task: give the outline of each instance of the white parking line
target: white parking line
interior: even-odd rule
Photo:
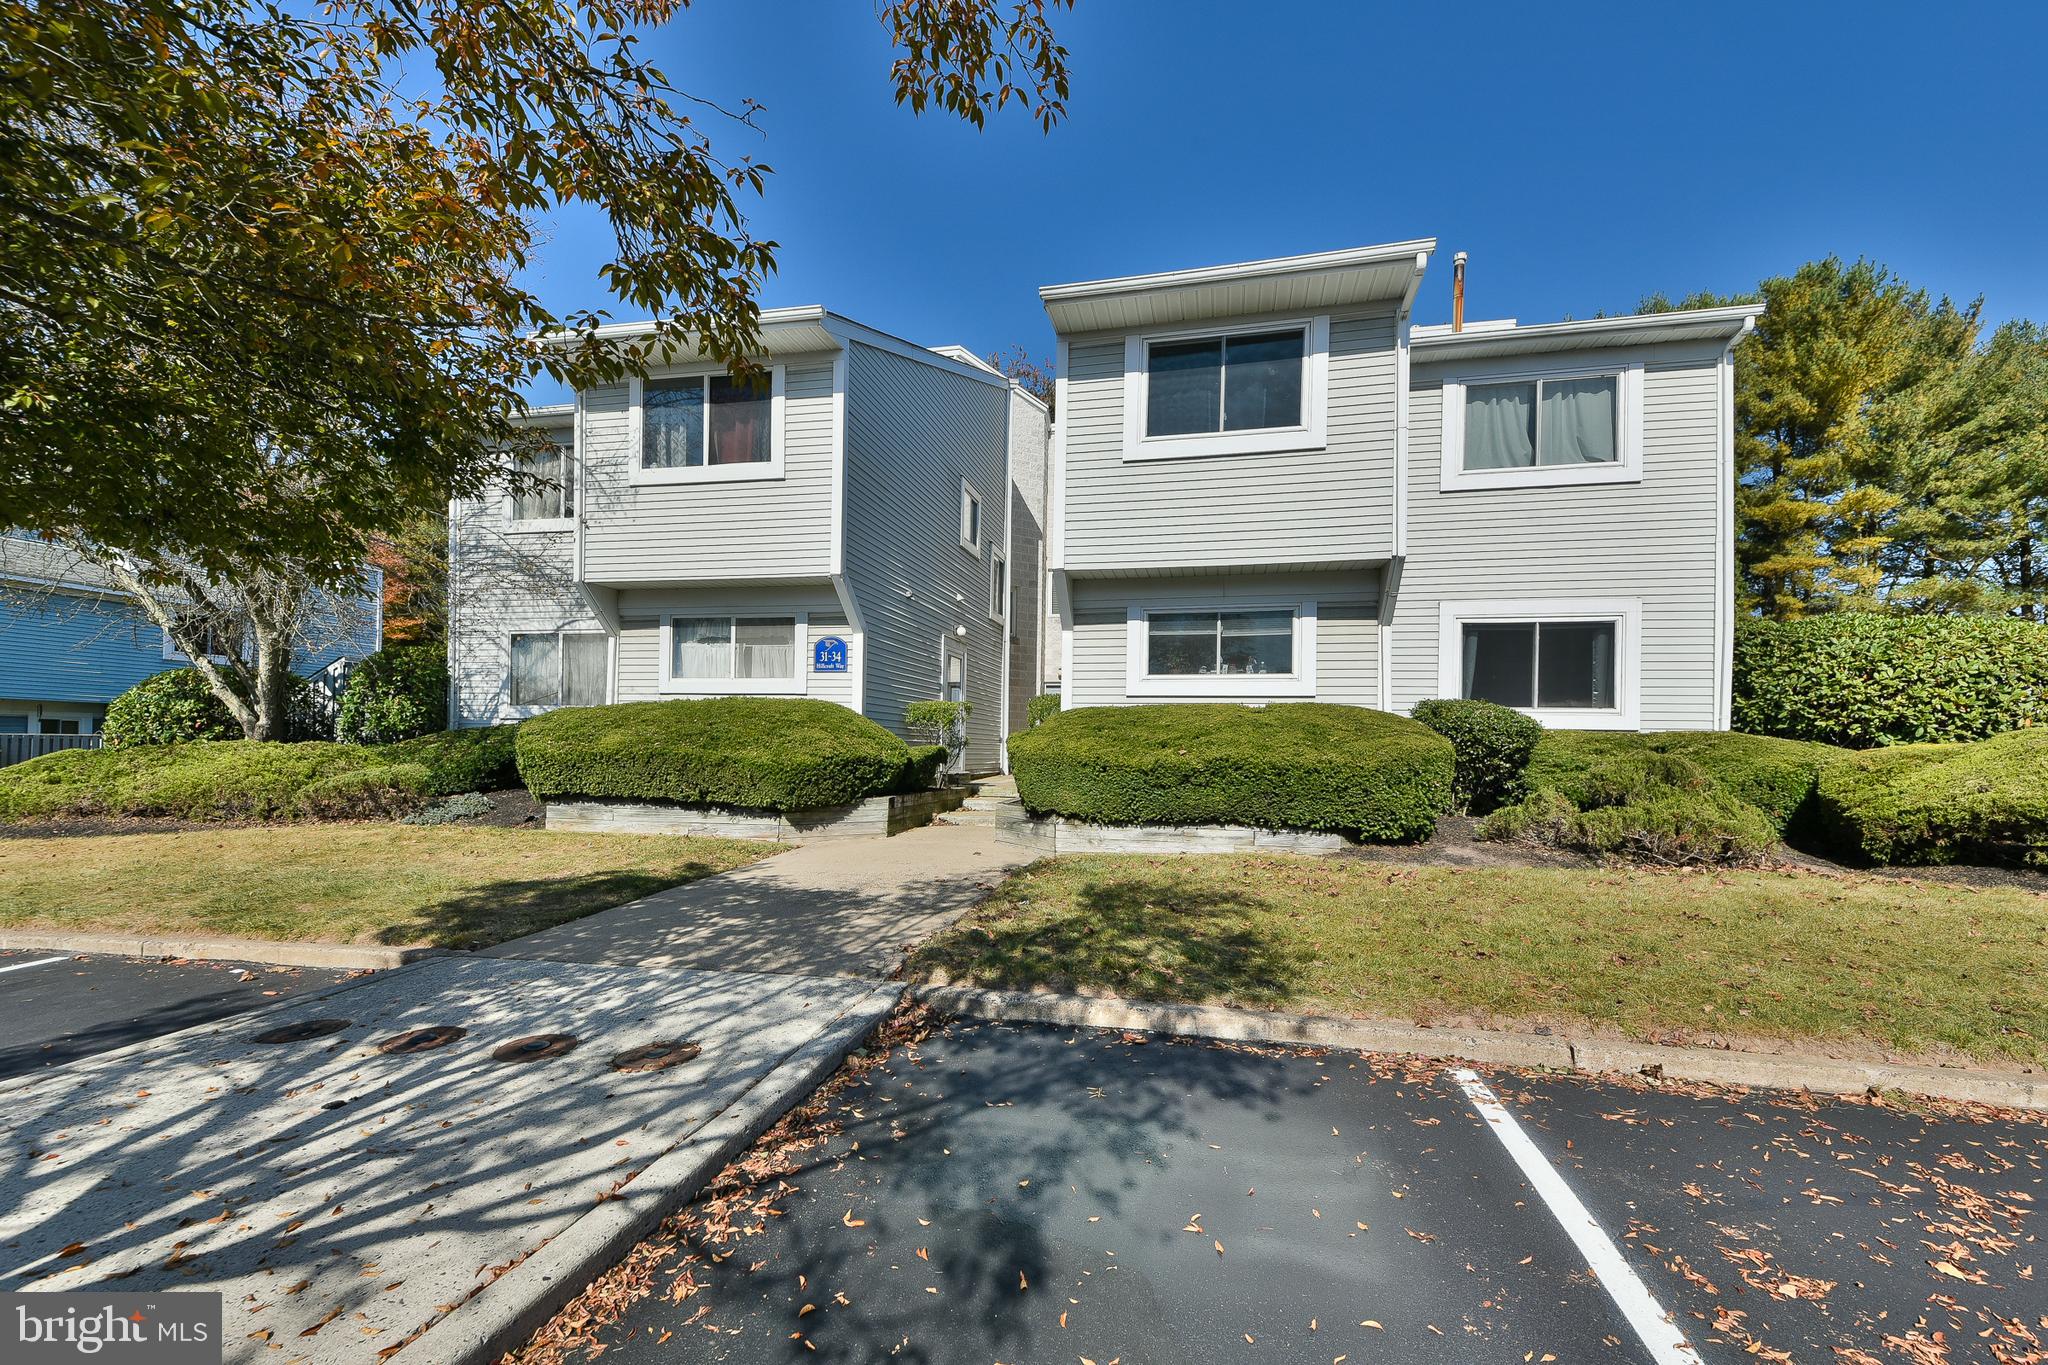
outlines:
[[[58,956],[38,960],[8,964],[0,967],[0,973],[15,971],[70,960],[66,957]]]
[[[1606,1233],[1480,1077],[1468,1068],[1450,1072],[1575,1244],[1658,1365],[1704,1365],[1699,1355],[1631,1268]]]

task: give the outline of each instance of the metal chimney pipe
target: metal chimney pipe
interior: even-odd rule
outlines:
[[[1452,329],[1454,333],[1463,331],[1464,323],[1466,267],[1467,263],[1467,252],[1457,251],[1453,258],[1453,308]]]

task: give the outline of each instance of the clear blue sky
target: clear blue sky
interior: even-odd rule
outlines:
[[[1069,119],[1047,136],[1013,111],[979,134],[945,114],[916,117],[892,103],[887,37],[869,0],[701,0],[646,42],[678,87],[726,102],[761,101],[760,130],[713,125],[721,153],[754,155],[777,172],[749,214],[758,235],[779,241],[781,269],[764,294],[768,306],[816,303],[928,345],[959,341],[983,353],[1019,343],[1049,361],[1052,333],[1034,293],[1039,285],[1431,236],[1441,244],[1416,309],[1419,322],[1449,317],[1449,253],[1470,251],[1470,315],[1538,321],[1630,310],[1645,292],[1734,291],[1821,254],[1869,255],[1936,293],[1985,298],[1988,318],[2048,318],[2048,104],[2042,98],[2048,5],[1806,4],[1411,5],[1201,0],[1086,0],[1059,21],[1074,75]],[[600,304],[608,238],[595,214],[558,219],[532,276],[557,309]]]

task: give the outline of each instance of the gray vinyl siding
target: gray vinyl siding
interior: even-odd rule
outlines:
[[[510,636],[518,632],[554,631],[569,628],[601,630],[572,578],[573,536],[568,532],[508,532],[497,501],[458,504],[453,516],[450,582],[451,621],[448,648],[454,707],[452,722],[457,728],[491,724],[509,718]]]
[[[1047,514],[1049,425],[1045,408],[1020,392],[1013,392],[1010,401],[1009,451],[1011,474],[1008,574],[1011,586],[1009,605],[1010,686],[1008,728],[1011,734],[1027,727],[1029,701],[1041,688],[1044,677],[1044,635],[1049,629],[1045,583],[1045,519]]]
[[[825,576],[829,571],[833,465],[833,390],[831,355],[788,358],[785,364],[784,440],[785,472],[782,479],[635,485],[630,476],[637,463],[628,385],[589,389],[583,393],[580,438],[585,577],[593,583],[640,584],[693,580],[742,580],[767,576]]]
[[[1227,701],[1306,700],[1375,706],[1379,703],[1379,570],[1368,571],[1258,574],[1163,578],[1076,580],[1071,583],[1074,619],[1071,669],[1062,686],[1065,707],[1131,704],[1127,683],[1128,622],[1130,610],[1186,604],[1226,604],[1233,600],[1314,600],[1317,604],[1315,697],[1218,697]],[[1211,698],[1140,696],[1140,703],[1207,700]]]
[[[1148,567],[1214,567],[1278,563],[1310,563],[1382,558],[1392,550],[1396,395],[1395,328],[1390,308],[1331,317],[1325,450],[1125,462],[1124,423],[1142,416],[1124,413],[1125,338],[1122,334],[1069,339],[1065,394],[1065,564],[1073,572]]]
[[[847,619],[831,586],[822,583],[813,585],[629,590],[620,595],[621,630],[616,653],[616,701],[656,700],[662,696],[661,620],[665,613],[772,615],[800,612],[808,617],[803,639],[805,696],[854,707],[852,673],[822,674],[811,671],[811,646],[820,638],[833,634],[848,641],[850,654],[856,658],[864,645],[849,628]]]
[[[900,734],[907,704],[941,697],[941,645],[964,625],[968,698],[973,702],[967,766],[980,771],[999,764],[1004,630],[988,618],[988,549],[1002,544],[1006,492],[1005,459],[1007,389],[854,341],[849,345],[845,421],[844,567],[868,636],[863,713]],[[981,496],[983,555],[972,555],[959,544],[959,484],[965,477]]]
[[[1625,358],[1645,361],[1643,479],[1637,484],[1440,492],[1443,373],[1447,367],[1416,365],[1412,389],[1407,555],[1391,612],[1390,678],[1392,705],[1398,712],[1438,693],[1440,603],[1458,599],[1633,597],[1642,602],[1638,723],[1647,730],[1716,728],[1720,660],[1715,625],[1722,534],[1717,524],[1720,460],[1718,349],[1668,347],[1633,351]]]

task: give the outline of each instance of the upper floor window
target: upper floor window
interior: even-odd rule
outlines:
[[[1007,621],[1008,597],[1008,585],[1005,559],[1000,552],[991,556],[989,571],[989,594],[987,614],[991,621]]]
[[[960,485],[960,543],[963,548],[976,555],[981,555],[981,501],[977,491],[963,478]]]
[[[755,380],[739,380],[722,371],[637,380],[638,456],[633,477],[642,482],[774,478],[782,475],[783,369],[777,365]]]
[[[511,515],[514,521],[558,521],[570,519],[574,515],[571,485],[573,458],[570,442],[554,439],[541,446],[519,451],[514,456],[515,471],[532,479],[545,480],[545,484],[533,483],[512,492]]]
[[[1447,380],[1444,386],[1444,441],[1442,486],[1446,489],[1634,481],[1641,479],[1641,365],[1532,374],[1490,373]]]
[[[1325,427],[1324,398],[1328,345],[1327,317],[1282,324],[1270,323],[1202,332],[1130,337],[1126,344],[1126,460],[1323,448]]]

